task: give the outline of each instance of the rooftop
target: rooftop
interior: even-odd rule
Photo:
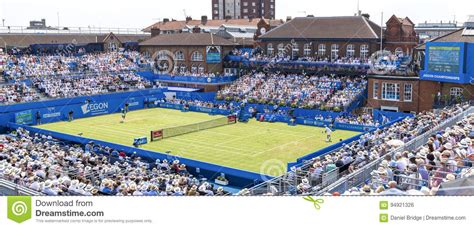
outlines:
[[[165,34],[159,35],[140,43],[139,46],[205,46],[209,45],[228,46],[232,46],[237,45],[230,41],[219,36],[208,33],[178,33],[176,34]]]
[[[300,39],[379,39],[379,34],[381,29],[380,26],[363,16],[339,16],[337,17],[298,17],[293,19],[261,36],[260,39],[287,39],[291,38]]]

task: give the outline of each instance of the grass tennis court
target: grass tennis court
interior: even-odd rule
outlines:
[[[298,158],[328,146],[339,141],[359,134],[358,132],[338,130],[332,133],[333,143],[325,142],[326,135],[321,128],[300,125],[296,126],[289,126],[284,123],[263,123],[252,120],[248,123],[239,123],[187,134],[149,143],[140,147],[148,150],[161,152],[170,151],[173,155],[244,170],[276,176],[285,173],[287,162],[293,162]],[[73,135],[83,132],[83,137],[100,140],[131,146],[134,138],[145,136],[150,137],[150,131],[165,128],[201,122],[219,118],[223,116],[212,116],[203,113],[189,112],[183,112],[176,110],[157,108],[128,112],[125,123],[120,123],[121,114],[114,114],[74,120],[73,122],[60,122],[42,125],[37,128],[50,130]]]

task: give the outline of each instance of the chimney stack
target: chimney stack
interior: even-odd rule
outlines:
[[[169,18],[164,18],[163,21],[163,23],[165,23],[169,22]]]
[[[161,30],[159,28],[153,27],[151,29],[151,37],[154,37],[160,35]]]
[[[192,17],[188,16],[186,18],[186,23],[187,23],[192,20]]]
[[[201,24],[205,25],[205,23],[206,25],[208,21],[208,17],[206,15],[202,15],[204,16],[201,16]]]
[[[193,26],[192,33],[201,33],[201,28],[200,27],[196,25],[194,28]]]
[[[287,16],[286,21],[287,22],[291,21],[292,19],[292,17],[291,16]]]

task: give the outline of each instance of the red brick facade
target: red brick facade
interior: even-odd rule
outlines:
[[[449,97],[455,93],[460,91],[465,100],[470,100],[474,99],[474,85],[467,85],[420,80],[416,77],[378,76],[370,76],[368,83],[368,92],[367,107],[377,109],[398,108],[398,111],[403,112],[419,112],[429,110],[434,107],[436,98],[439,94],[442,97]],[[397,100],[387,99],[383,97],[384,83],[397,84],[399,85],[399,99]],[[411,84],[412,86],[411,100],[405,100],[405,84]]]
[[[392,52],[393,53],[401,52],[405,54],[412,54],[413,49],[418,45],[419,40],[417,35],[415,31],[415,24],[407,17],[402,19],[397,17],[394,14],[386,23],[386,29],[384,35],[385,36],[384,43],[384,49]]]
[[[210,73],[221,74],[223,71],[223,63],[218,63],[214,64],[206,63],[206,46],[141,46],[139,50],[143,53],[151,55],[160,51],[168,51],[175,54],[175,63],[177,67],[185,67],[185,71],[192,71],[193,67],[197,67],[197,69],[202,66],[203,72],[201,73]],[[221,46],[221,52],[222,58],[232,50],[232,47]],[[196,52],[202,54],[202,61],[192,61],[192,55]],[[177,58],[178,52],[182,52],[184,59],[179,59]]]

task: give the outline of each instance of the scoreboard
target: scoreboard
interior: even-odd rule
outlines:
[[[424,68],[420,73],[420,79],[425,80],[463,84],[470,83],[473,69],[473,64],[468,62],[474,57],[473,50],[474,52],[474,44],[461,42],[426,42]]]
[[[461,47],[439,46],[430,46],[428,49],[428,70],[433,72],[452,73],[459,73],[460,69],[460,65]]]

